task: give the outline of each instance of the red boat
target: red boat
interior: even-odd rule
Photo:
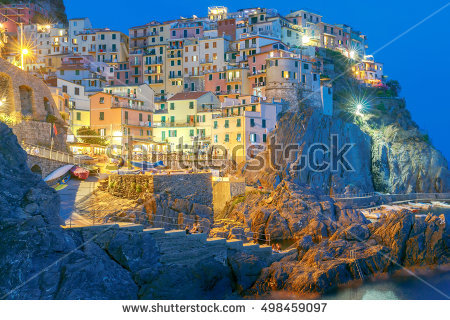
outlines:
[[[76,166],[70,170],[73,176],[77,177],[78,179],[85,180],[89,177],[89,170]]]

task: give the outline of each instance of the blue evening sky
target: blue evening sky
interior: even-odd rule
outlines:
[[[324,16],[324,21],[331,23],[345,23],[367,35],[369,47],[367,54],[371,54],[444,6],[447,7],[377,53],[375,59],[385,64],[385,72],[390,78],[399,80],[403,88],[401,95],[405,97],[413,118],[425,132],[428,132],[434,145],[450,160],[450,39],[450,2],[446,0],[430,0],[426,1],[412,0],[348,0],[334,1],[326,0],[285,1],[265,0],[254,1],[206,0],[184,1],[116,0],[103,1],[93,0],[64,0],[68,17],[72,18],[89,17],[94,27],[107,27],[128,33],[128,27],[141,25],[153,20],[161,21],[194,15],[206,17],[208,5],[224,5],[233,11],[238,9],[257,6],[277,9],[279,13],[286,14],[292,10],[305,9],[317,12]]]

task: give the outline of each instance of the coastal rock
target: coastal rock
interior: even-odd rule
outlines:
[[[7,126],[0,122],[0,297],[7,299],[132,299],[137,297],[137,288],[128,272],[110,258],[94,243],[82,244],[77,237],[72,237],[72,233],[61,228],[59,214],[59,198],[56,192],[48,186],[36,175],[32,173],[26,164],[26,154],[20,147],[15,136]]]

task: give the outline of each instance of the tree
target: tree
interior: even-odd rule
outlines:
[[[77,134],[82,142],[90,144],[105,145],[107,144],[106,140],[102,137],[94,130],[89,127],[81,127],[81,128],[77,130]]]
[[[399,82],[400,81],[394,80],[390,80],[386,82],[386,86],[388,87],[388,90],[391,96],[394,97],[398,97],[399,94],[401,90],[401,86]]]

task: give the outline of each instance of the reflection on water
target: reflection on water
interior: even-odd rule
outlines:
[[[365,283],[358,287],[348,287],[339,289],[335,292],[322,296],[323,299],[338,300],[403,300],[442,300],[449,299],[450,295],[450,271],[445,271],[435,272],[425,274],[423,271],[418,273],[419,279],[413,276],[395,275],[385,279],[376,279]]]

